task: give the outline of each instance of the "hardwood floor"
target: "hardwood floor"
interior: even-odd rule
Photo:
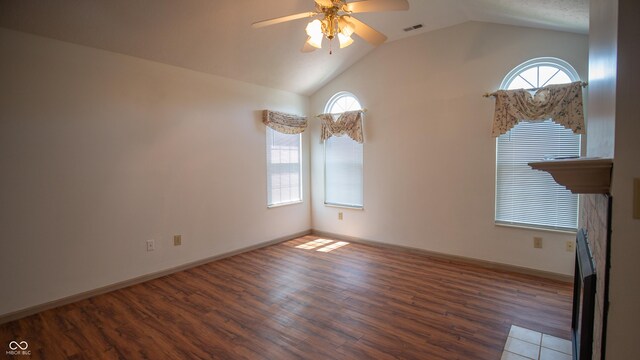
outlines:
[[[326,245],[337,246],[336,242],[307,244],[318,237],[306,236],[301,238],[238,255],[144,283],[44,312],[0,326],[0,340],[4,347],[12,340],[27,340],[32,359],[187,359],[191,358],[242,359],[499,359],[511,324],[570,339],[571,284],[524,275],[492,270],[461,262],[444,260],[407,251],[351,243],[325,253]]]

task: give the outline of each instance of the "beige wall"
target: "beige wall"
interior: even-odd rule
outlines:
[[[587,92],[589,96],[588,109],[587,138],[587,156],[612,157],[614,152],[615,111],[616,101],[615,90],[616,86],[617,48],[617,7],[610,5],[618,1],[598,0],[593,0],[590,4],[589,64],[589,74]]]
[[[609,1],[612,5],[618,3],[618,19],[617,74],[615,118],[615,157],[612,178],[612,194],[613,198],[610,288],[610,313],[607,337],[607,359],[640,359],[640,343],[637,331],[640,320],[640,234],[640,220],[632,218],[633,198],[633,178],[640,178],[640,103],[637,96],[640,85],[640,74],[638,70],[640,55],[640,23],[637,18],[640,13],[640,3],[636,0]]]
[[[493,101],[481,96],[485,92],[496,89],[509,71],[521,63],[535,57],[550,56],[564,59],[574,66],[584,80],[587,76],[588,41],[586,36],[566,33],[484,23],[472,22],[382,45],[316,93],[311,98],[311,114],[321,113],[328,98],[339,91],[351,91],[368,110],[365,121],[364,170],[364,210],[341,209],[323,206],[323,146],[319,141],[319,123],[314,121],[312,132],[312,225],[314,229],[361,238],[564,274],[573,274],[573,253],[565,251],[565,241],[574,239],[575,235],[494,226],[495,168],[495,139],[491,137]],[[541,236],[544,240],[544,249],[533,249],[533,236]],[[344,211],[344,221],[338,221],[337,211]]]
[[[265,129],[260,120],[260,111],[265,108],[306,115],[309,101],[306,97],[108,52],[0,29],[0,168],[2,172],[0,179],[0,283],[2,290],[0,315],[92,289],[310,229],[308,161],[304,171],[305,203],[297,205],[266,209]],[[172,234],[183,234],[183,246],[172,247]],[[145,252],[146,239],[156,239],[156,251]],[[304,160],[308,159],[308,139],[305,135]]]

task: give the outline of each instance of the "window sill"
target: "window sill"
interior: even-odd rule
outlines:
[[[516,228],[519,229],[537,231],[541,231],[557,233],[564,234],[570,234],[575,235],[577,232],[577,230],[570,230],[556,229],[541,227],[522,225],[524,224],[513,224],[501,223],[495,222],[494,225],[498,227]]]
[[[272,208],[276,208],[285,206],[298,204],[303,203],[303,200],[297,200],[299,201],[295,201],[289,202],[281,203],[269,205],[267,207],[268,209]]]
[[[338,204],[324,203],[325,206],[328,207],[342,208],[356,210],[364,210],[364,206],[354,206]]]

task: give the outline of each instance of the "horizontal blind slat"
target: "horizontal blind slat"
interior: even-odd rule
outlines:
[[[496,221],[500,222],[524,224],[567,229],[575,229],[577,225],[578,197],[556,183],[549,174],[531,169],[527,163],[550,157],[569,156],[578,156],[580,152],[580,136],[550,120],[534,123],[521,122],[507,133],[500,136],[497,141],[496,202]]]
[[[333,136],[325,141],[325,202],[338,205],[357,206],[363,206],[363,145],[356,142],[347,136],[337,137]]]

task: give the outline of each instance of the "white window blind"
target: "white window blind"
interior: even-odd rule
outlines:
[[[578,215],[578,197],[556,183],[548,173],[531,169],[527,164],[547,158],[580,156],[581,137],[551,120],[542,122],[521,122],[505,134],[498,137],[497,141],[496,172],[496,223],[518,225],[561,230],[576,230]],[[577,73],[569,64],[559,59],[549,58],[538,58],[526,62],[513,69],[505,78],[502,84],[503,89],[536,88],[548,85],[567,83],[579,80]]]
[[[363,145],[346,136],[333,136],[325,141],[325,204],[332,205],[362,208],[364,203],[363,194]],[[361,106],[357,99],[350,93],[342,92],[333,96],[329,101],[325,109],[325,113],[332,113],[337,118],[341,112],[359,110]]]
[[[539,123],[521,122],[507,133],[498,137],[496,209],[496,221],[500,223],[533,226],[563,230],[573,230],[577,229],[578,205],[578,196],[556,183],[549,173],[531,169],[527,164],[533,161],[538,161],[550,157],[578,156],[580,152],[580,136],[558,124],[549,120]]]
[[[267,182],[268,206],[274,206],[298,202],[302,201],[301,154],[301,134],[283,134],[267,127],[267,139],[266,143],[267,157]]]
[[[327,204],[348,206],[353,207],[363,207],[363,146],[347,136],[343,136],[337,137],[333,136],[325,141],[325,201]]]

